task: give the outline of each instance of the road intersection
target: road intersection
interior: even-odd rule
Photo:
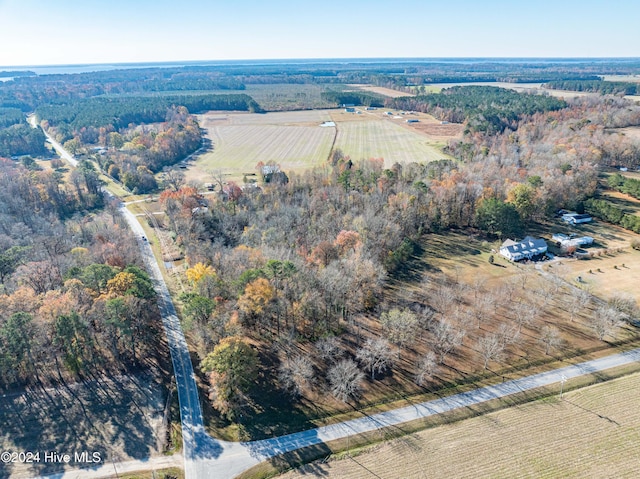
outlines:
[[[122,203],[121,211],[129,226],[134,233],[158,295],[158,302],[171,354],[177,386],[182,428],[185,478],[190,479],[231,479],[246,470],[266,460],[287,452],[392,426],[457,409],[466,408],[492,400],[556,384],[561,385],[567,380],[640,361],[640,348],[630,351],[478,389],[369,416],[270,439],[248,442],[228,442],[215,439],[208,435],[205,429],[195,375],[186,341],[175,309],[158,263],[148,241],[143,240],[145,233],[135,216]],[[79,477],[105,477],[113,474],[113,470],[104,466],[92,474],[82,475],[82,471],[76,470],[50,476],[47,479],[65,479]],[[131,461],[130,467],[122,467],[131,471],[138,467],[147,469],[160,463],[155,457],[147,461]],[[78,162],[56,142],[49,137],[50,142],[62,156],[75,166]],[[102,469],[106,470],[104,476],[96,475]],[[118,466],[118,472],[124,472]]]

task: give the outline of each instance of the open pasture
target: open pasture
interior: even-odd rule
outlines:
[[[205,181],[208,171],[221,170],[236,178],[245,173],[253,173],[257,163],[273,161],[281,165],[284,171],[309,168],[322,163],[328,158],[335,135],[335,127],[319,127],[323,121],[329,120],[329,115],[322,111],[304,111],[298,112],[255,114],[214,112],[199,116],[200,125],[206,130],[206,137],[212,142],[212,150],[199,156],[186,172],[187,179]]]
[[[567,269],[562,273],[565,280],[594,292],[598,296],[605,299],[609,299],[618,295],[627,295],[635,298],[636,302],[640,305],[640,292],[638,288],[640,281],[640,252],[629,248],[619,252],[614,252],[595,257],[587,260],[563,262]],[[576,280],[579,276],[581,280],[580,285]]]
[[[309,110],[260,114],[221,112],[212,112],[198,116],[199,122],[211,144],[211,149],[197,157],[185,171],[187,180],[210,182],[208,171],[220,170],[235,180],[241,179],[244,173],[254,173],[256,163],[273,161],[281,165],[283,171],[302,170],[323,164],[328,158],[333,147],[340,149],[354,160],[384,157],[386,168],[395,163],[424,162],[446,158],[440,148],[459,130],[459,125],[441,125],[429,115],[417,114],[412,116],[420,119],[420,123],[406,124],[403,119],[389,119],[382,110],[364,111],[359,114],[345,112],[341,109],[329,110]],[[335,121],[336,126],[321,127],[322,122]],[[448,130],[436,130],[440,127],[453,127]]]
[[[337,124],[337,133],[335,148],[340,149],[354,160],[373,158],[384,158],[386,168],[395,163],[426,162],[441,159],[447,157],[441,151],[436,140],[398,123],[403,120],[382,119],[373,115],[356,115],[339,112],[332,112],[332,118]],[[351,115],[355,118],[351,120],[346,115]]]
[[[566,393],[561,400],[554,398],[514,407],[455,423],[429,429],[376,446],[356,456],[322,463],[315,463],[280,476],[285,479],[321,477],[325,478],[362,479],[374,477],[395,478],[453,477],[460,478],[564,478],[637,477],[637,450],[640,445],[640,412],[636,406],[637,391],[640,386],[640,373]]]
[[[372,85],[364,84],[350,84],[346,86],[366,91],[393,98],[401,97],[406,96],[415,96],[415,94],[400,91],[389,88]]]

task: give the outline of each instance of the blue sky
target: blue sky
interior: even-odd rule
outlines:
[[[640,0],[542,0],[525,2],[517,0],[384,0],[324,0],[320,1],[288,0],[0,0],[0,65],[26,65],[198,60],[290,58],[459,57],[640,57]]]

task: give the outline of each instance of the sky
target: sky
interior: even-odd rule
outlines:
[[[0,66],[12,66],[250,59],[339,58],[514,57],[640,57],[640,1],[636,0],[437,0],[163,0],[0,0]]]

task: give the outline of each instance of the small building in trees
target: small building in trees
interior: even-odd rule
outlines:
[[[593,218],[588,214],[571,213],[567,213],[562,215],[562,219],[565,223],[569,224],[574,225],[591,222]]]
[[[509,239],[502,244],[499,251],[501,255],[508,259],[508,260],[517,262],[526,259],[532,259],[543,256],[547,251],[547,244],[545,240],[541,238],[537,239],[527,235],[522,241],[518,242]]]

